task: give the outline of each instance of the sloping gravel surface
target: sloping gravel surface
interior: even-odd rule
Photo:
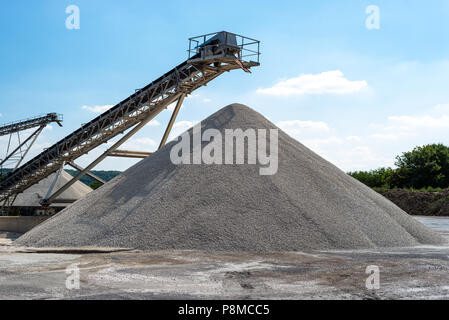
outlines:
[[[47,177],[47,178],[32,186],[19,195],[14,202],[14,207],[40,207],[40,202],[46,195],[56,176],[56,172]],[[57,199],[63,199],[76,201],[82,198],[87,194],[92,191],[92,189],[80,181],[78,181],[65,191],[56,199],[57,206],[68,206],[65,204],[57,203]],[[57,190],[66,184],[73,177],[68,173],[63,170],[53,190]]]
[[[286,134],[279,130],[279,168],[277,174],[270,176],[259,176],[260,165],[174,165],[170,159],[170,151],[176,142],[172,141],[156,153],[132,167],[116,178],[16,240],[15,244],[36,247],[74,247],[85,246],[134,248],[148,250],[194,249],[205,250],[258,252],[341,249],[411,246],[423,244],[436,245],[446,243],[443,238],[413,219],[391,202],[349,176]],[[202,129],[214,128],[223,133],[225,129],[272,129],[277,128],[260,114],[245,106],[234,104],[222,109],[202,122]]]

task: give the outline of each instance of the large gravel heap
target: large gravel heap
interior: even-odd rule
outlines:
[[[286,134],[279,130],[279,171],[273,176],[259,176],[260,165],[173,165],[170,159],[170,150],[176,142],[172,141],[156,153],[132,167],[116,178],[37,227],[17,240],[15,244],[39,247],[66,247],[89,246],[120,247],[155,250],[176,249],[192,249],[230,251],[251,251],[264,252],[284,250],[335,249],[345,249],[444,244],[445,240],[413,219],[391,202],[349,176]],[[220,110],[203,121],[202,129],[215,128],[222,132],[226,129],[270,129],[276,127],[260,114],[245,106],[234,104]]]

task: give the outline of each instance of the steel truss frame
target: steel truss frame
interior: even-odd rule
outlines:
[[[0,178],[3,174],[3,168],[11,166],[13,167],[13,171],[17,169],[24,159],[40,134],[49,123],[56,122],[60,126],[62,126],[61,122],[63,121],[62,116],[55,113],[50,113],[46,115],[41,115],[31,118],[7,124],[0,127],[0,136],[9,135],[5,158],[0,159]],[[30,129],[37,128],[38,128],[22,141],[21,136],[21,132]],[[11,140],[16,133],[17,135],[18,146],[11,151]]]
[[[0,136],[8,135],[9,134],[18,132],[48,124],[52,122],[57,122],[61,126],[62,126],[61,122],[63,121],[62,115],[55,113],[50,113],[46,115],[41,115],[27,119],[5,124],[0,127]]]
[[[126,141],[171,104],[177,102],[176,107],[168,124],[160,145],[161,148],[165,143],[184,99],[189,94],[226,72],[244,67],[249,68],[260,65],[259,62],[247,61],[240,61],[234,56],[223,56],[215,56],[207,61],[196,61],[198,55],[184,62],[148,85],[99,116],[29,161],[6,178],[0,182],[0,202],[10,199],[51,174],[66,164],[74,164],[74,160],[86,154],[95,148],[130,129],[123,137],[99,157],[81,171],[71,180],[40,203],[47,207],[62,193],[74,183],[80,179],[105,158],[117,154],[116,150]]]

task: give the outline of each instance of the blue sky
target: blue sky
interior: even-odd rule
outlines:
[[[187,99],[179,115],[175,133],[180,133],[191,125],[230,103],[238,102],[246,104],[263,114],[291,135],[345,171],[392,166],[395,156],[420,144],[442,142],[449,145],[449,0],[415,1],[389,0],[349,1],[232,1],[221,2],[203,1],[108,1],[18,0],[0,4],[0,122],[8,122],[47,112],[58,112],[64,114],[64,128],[54,126],[44,131],[30,156],[49,146],[97,115],[102,106],[113,105],[185,60],[189,37],[216,31],[227,30],[261,40],[261,66],[250,75],[239,70],[223,75]],[[156,148],[170,114],[166,111],[152,125],[145,128],[123,148],[152,151]],[[67,30],[65,8],[76,4],[80,10],[80,30]],[[366,8],[371,5],[379,6],[380,14],[380,29],[369,30],[365,24],[367,17]],[[136,162],[123,159],[107,159],[95,169],[125,169]],[[77,161],[84,166],[107,147],[103,147]],[[0,147],[4,148],[5,140],[1,138]]]

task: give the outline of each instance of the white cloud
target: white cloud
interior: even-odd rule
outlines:
[[[443,128],[449,128],[449,116],[445,115],[440,117],[435,117],[427,115],[421,116],[394,116],[388,117],[388,120],[396,123],[408,126],[417,127],[425,127],[436,128],[434,127]]]
[[[156,144],[156,143],[153,139],[149,138],[136,138],[138,139],[134,139],[134,142],[141,145],[150,146],[155,146]]]
[[[368,131],[365,135],[354,138],[351,136],[346,138],[347,143],[343,144],[339,147],[337,143],[333,144],[328,144],[318,141],[311,145],[317,152],[332,161],[341,168],[346,168],[349,170],[372,169],[383,166],[393,166],[395,157],[403,152],[413,149],[416,145],[421,145],[441,142],[449,145],[449,104],[441,104],[432,108],[428,108],[423,114],[401,115],[388,116],[383,123],[373,124],[367,127]]]
[[[102,113],[110,109],[110,108],[114,106],[112,105],[94,106],[87,106],[85,105],[81,107],[82,109],[87,110],[94,113]]]
[[[302,121],[300,120],[289,120],[285,121],[281,121],[277,123],[277,126],[284,130],[290,130],[288,129],[298,130],[309,129],[321,131],[329,132],[330,130],[327,124],[324,122]]]
[[[343,73],[339,70],[324,72],[317,74],[303,74],[298,77],[279,82],[270,88],[260,89],[256,90],[260,94],[279,96],[286,96],[312,94],[348,94],[357,92],[368,86],[367,82],[363,80],[361,81],[351,81],[345,78]]]
[[[448,114],[449,112],[449,104],[439,104],[435,106],[432,110],[437,113],[443,113]]]
[[[209,103],[213,101],[212,100],[208,98],[204,98],[202,101],[205,103]]]
[[[171,111],[175,111],[174,110],[176,106],[177,102],[175,102],[173,103],[168,106],[167,105],[167,110]]]
[[[302,143],[309,148],[344,171],[367,170],[384,166],[391,166],[393,161],[394,157],[379,150],[376,145],[369,141],[365,141],[362,137],[357,137],[357,139],[344,139],[334,135],[326,138],[320,139],[303,140]]]
[[[449,105],[440,104],[432,108],[428,109],[426,114],[410,115],[401,115],[389,116],[384,123],[378,124],[372,124],[369,126],[375,130],[375,132],[369,135],[368,138],[382,141],[397,141],[401,139],[412,138],[419,144],[418,141],[425,137],[429,140],[432,137],[442,137],[449,133]]]
[[[286,121],[282,121],[275,123],[278,127],[292,137],[302,142],[304,140],[309,139],[324,138],[328,136],[330,132],[328,125],[324,122],[320,122],[296,120],[288,120]]]
[[[424,128],[449,128],[449,115],[444,115],[437,117],[432,116],[428,115],[420,115],[416,116],[392,116],[388,117],[388,121],[392,122],[405,128],[407,127]]]
[[[385,163],[384,159],[379,159],[372,150],[363,144],[363,138],[358,136],[340,137],[333,132],[325,122],[321,122],[294,120],[276,122],[277,126],[291,136],[296,139],[307,147],[345,171],[369,167],[370,165],[377,166],[376,162],[383,164]]]
[[[356,142],[358,142],[362,140],[362,138],[358,136],[350,136],[346,137],[346,140]]]
[[[389,134],[379,133],[375,133],[377,134],[372,134],[368,136],[368,137],[372,139],[383,140],[395,140],[399,139],[401,135],[399,134],[395,134],[391,133]]]
[[[187,130],[191,128],[199,122],[197,121],[177,121],[173,126],[173,128],[169,136],[168,141],[170,141],[174,139]]]
[[[404,142],[405,134],[386,130],[387,126],[395,127],[387,118],[385,123],[381,125],[369,127],[370,131],[365,135],[361,135],[358,131],[358,135],[339,135],[337,130],[330,128],[327,123],[319,121],[312,121],[290,120],[277,122],[276,125],[288,134],[312,150],[344,171],[365,170],[376,168],[383,166],[392,166],[394,162],[394,157],[402,151],[402,146],[399,150],[394,144],[385,144],[386,141],[396,140],[400,143]]]
[[[160,122],[159,122],[156,120],[152,120],[146,125],[152,127],[160,126]]]
[[[186,130],[194,126],[196,122],[188,121],[177,121],[173,126],[173,128],[185,128]]]
[[[331,136],[326,138],[320,139],[313,139],[303,140],[302,142],[306,145],[313,149],[320,149],[318,148],[324,145],[340,145],[344,143],[344,140],[338,137],[334,136]]]
[[[152,151],[157,144],[156,141],[150,138],[145,137],[143,138],[133,138],[126,142],[121,149],[125,150],[146,151]]]

